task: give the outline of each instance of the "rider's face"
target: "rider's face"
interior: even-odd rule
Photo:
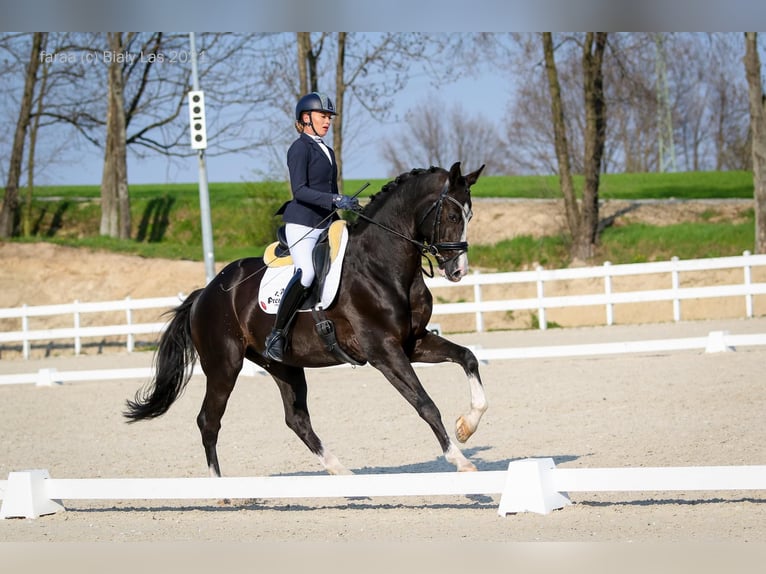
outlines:
[[[309,113],[308,115],[312,125],[307,126],[307,132],[313,135],[316,135],[323,138],[329,131],[332,121],[332,114],[325,112],[320,112],[314,111]]]

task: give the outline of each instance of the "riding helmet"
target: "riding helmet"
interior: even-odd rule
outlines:
[[[329,113],[333,115],[337,115],[333,102],[326,94],[318,92],[312,92],[301,97],[296,106],[295,115],[297,121],[301,121],[301,113],[309,111],[317,111]]]

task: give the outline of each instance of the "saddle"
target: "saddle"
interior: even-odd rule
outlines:
[[[314,318],[316,331],[325,344],[326,348],[342,361],[358,366],[363,364],[350,357],[338,344],[336,339],[334,323],[326,317],[325,310],[333,306],[339,285],[343,259],[348,239],[346,220],[339,220],[332,223],[319,237],[312,254],[315,277],[309,294],[301,307],[300,311],[311,311]],[[275,314],[285,287],[294,273],[294,262],[290,255],[284,225],[277,230],[277,241],[269,245],[264,252],[263,258],[267,268],[261,283],[259,293],[259,305],[265,313]]]
[[[303,309],[311,308],[320,303],[331,266],[345,250],[346,238],[346,220],[339,220],[334,222],[320,234],[312,252],[313,266],[316,273],[311,292],[302,306]],[[295,265],[289,251],[289,247],[286,236],[284,225],[277,229],[277,241],[271,244],[266,248],[263,258],[268,268],[279,268]]]

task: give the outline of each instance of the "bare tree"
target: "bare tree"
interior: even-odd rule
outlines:
[[[65,81],[59,81],[55,89],[55,98],[49,98],[39,115],[46,123],[63,122],[73,127],[83,140],[102,149],[104,154],[102,177],[102,234],[123,238],[130,237],[130,202],[127,167],[128,150],[139,159],[151,154],[161,154],[169,158],[190,158],[188,122],[185,111],[187,93],[190,88],[189,34],[140,33],[78,34],[49,54],[59,68],[67,72]],[[271,83],[277,64],[272,61],[270,47],[260,44],[267,35],[201,34],[197,46],[200,78],[206,94],[209,156],[259,148],[270,143],[271,130],[263,123],[263,108],[275,100],[274,90],[264,88]]]
[[[27,165],[27,188],[21,220],[22,233],[24,237],[29,237],[32,232],[32,199],[34,192],[35,179],[34,181],[37,143],[38,135],[40,131],[41,117],[48,85],[50,66],[45,60],[41,64],[40,87],[35,105],[36,110],[30,123],[29,130],[29,145]],[[46,32],[41,44],[41,50],[46,50],[47,36],[49,35]]]
[[[667,86],[659,85],[657,72],[658,58],[657,33],[617,33],[609,35],[609,49],[603,61],[604,96],[609,112],[602,168],[603,172],[638,172],[659,170],[660,129],[669,127],[658,123],[661,92],[669,105],[678,168],[687,170],[726,169],[749,169],[749,146],[747,142],[747,112],[741,67],[735,67],[740,55],[735,55],[733,34],[663,33],[661,40],[665,53]],[[539,58],[539,40],[532,45],[528,34],[514,36],[521,53],[513,62],[514,72],[518,77],[520,86],[511,107],[507,139],[514,170],[525,173],[556,172],[554,133],[551,121],[547,82]],[[575,42],[560,41],[555,53],[566,129],[569,141],[572,174],[584,173],[584,141],[579,137],[584,133],[585,111],[582,102],[583,81],[581,59],[573,48]]]
[[[23,93],[14,135],[9,164],[8,173],[2,209],[0,211],[0,237],[9,237],[14,234],[19,204],[19,187],[22,169],[25,139],[30,121],[34,97],[34,92],[40,60],[40,53],[45,33],[33,33],[28,62],[25,71],[25,77]]]
[[[125,239],[130,238],[131,230],[130,200],[128,192],[125,97],[124,90],[123,63],[115,56],[124,53],[125,45],[132,40],[130,32],[125,39],[120,31],[107,33],[108,48],[113,57],[108,65],[107,82],[107,91],[106,133],[101,191],[101,217],[100,234]]]
[[[342,137],[345,105],[346,91],[348,87],[344,79],[345,75],[347,32],[339,32],[337,35],[337,52],[335,70],[336,102],[336,111],[339,113],[333,119],[334,127],[333,134],[339,134],[339,138],[334,136],[334,151],[336,155],[337,166],[339,177],[338,183],[339,193],[344,194],[343,169],[343,164],[344,138]]]
[[[561,191],[563,195],[567,221],[572,239],[571,254],[575,260],[588,260],[593,257],[595,246],[598,240],[598,197],[599,177],[604,147],[606,123],[606,108],[603,85],[603,59],[606,46],[607,34],[588,32],[582,44],[583,93],[586,120],[583,135],[585,145],[584,158],[584,169],[585,181],[582,197],[582,209],[578,204],[575,193],[570,160],[570,145],[568,141],[561,91],[555,59],[555,49],[552,33],[542,33],[542,43],[551,101],[551,108],[555,137],[555,145]]]
[[[749,168],[749,153],[742,153],[746,147],[748,122],[747,115],[747,91],[741,67],[736,64],[741,57],[741,38],[739,34],[723,33],[671,33],[663,35],[668,57],[668,78],[679,168],[694,171],[709,170],[743,169],[746,164]]]
[[[318,91],[319,81],[319,76],[318,65],[325,41],[328,35],[327,33],[320,33],[316,40],[312,40],[312,36],[310,32],[297,32],[299,84],[298,97],[310,92]]]
[[[751,134],[755,211],[755,253],[766,253],[766,100],[763,89],[760,58],[758,53],[757,38],[757,32],[745,32],[745,50],[744,63],[749,89],[750,128]]]
[[[383,141],[381,154],[390,167],[388,175],[393,176],[409,170],[414,166],[426,167],[432,165],[444,166],[460,160],[465,166],[479,166],[485,163],[487,174],[501,174],[507,172],[507,156],[504,143],[494,123],[479,113],[468,114],[459,103],[449,107],[439,100],[428,99],[417,105],[407,113],[405,125],[399,132]]]
[[[289,76],[290,70],[296,68],[296,63],[284,66],[285,84],[293,87],[290,91],[296,99],[304,93],[303,86],[330,94],[339,113],[333,122],[333,146],[338,160],[339,182],[343,182],[343,166],[344,148],[359,132],[362,122],[353,122],[365,113],[377,120],[388,116],[395,94],[407,84],[413,63],[428,57],[429,38],[422,34],[410,33],[355,33],[339,32],[331,35],[324,33],[300,33],[296,38],[298,45],[298,79]],[[334,49],[335,58],[323,57],[326,52],[330,53]],[[291,110],[294,100],[284,108]]]
[[[579,236],[580,218],[572,174],[569,147],[558,72],[555,61],[555,51],[552,33],[543,33],[542,38],[544,58],[550,96],[551,113],[554,131],[554,139],[560,188],[563,196],[567,221],[570,233],[573,238]]]
[[[607,41],[607,33],[603,32],[595,33],[587,32],[583,48],[584,103],[586,119],[584,137],[585,144],[584,159],[584,184],[582,196],[582,221],[580,227],[580,235],[575,239],[574,256],[586,260],[593,258],[593,251],[598,242],[599,216],[599,186],[606,135],[607,114],[604,92],[603,64]]]

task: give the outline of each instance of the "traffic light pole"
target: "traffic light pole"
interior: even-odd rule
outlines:
[[[203,253],[205,265],[206,281],[208,283],[212,280],[215,275],[215,268],[211,216],[205,155],[205,148],[198,149],[199,176],[199,191],[201,222]],[[200,90],[199,83],[195,37],[194,33],[190,32],[190,53],[192,77],[192,84],[194,92]]]

